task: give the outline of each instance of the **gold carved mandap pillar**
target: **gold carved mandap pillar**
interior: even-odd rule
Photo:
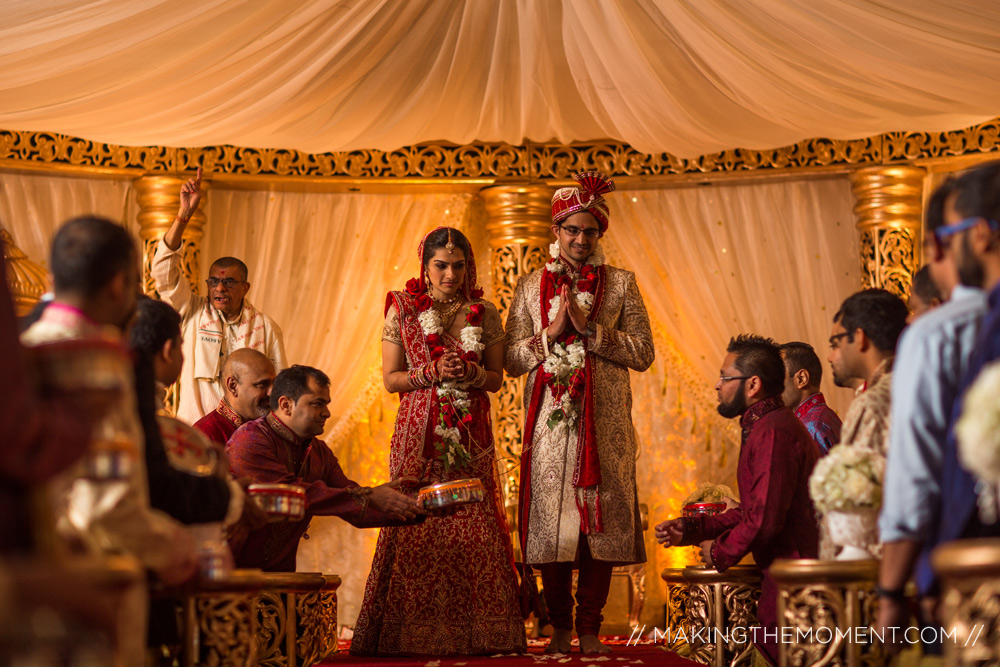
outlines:
[[[151,265],[156,246],[174,220],[180,203],[180,189],[187,177],[176,175],[147,175],[136,180],[134,184],[137,192],[139,233],[142,244],[142,272],[144,293],[156,296],[150,272]],[[204,179],[201,184],[201,200],[182,237],[182,270],[192,285],[192,289],[198,294],[200,247],[206,220],[204,209],[210,184]]]
[[[489,237],[492,280],[495,302],[505,324],[518,279],[543,266],[548,259],[548,247],[551,242],[551,198],[555,189],[544,185],[501,185],[487,188],[481,191],[488,217],[486,225]],[[524,377],[517,378],[505,377],[496,404],[496,443],[500,459],[502,480],[508,503],[515,502],[518,490],[518,464],[524,419],[523,402]]]
[[[883,288],[904,298],[908,295],[913,275],[921,265],[923,188],[926,172],[923,168],[903,165],[871,167],[851,171],[850,178],[856,203],[854,209],[861,238],[860,243],[862,266],[862,286]]]

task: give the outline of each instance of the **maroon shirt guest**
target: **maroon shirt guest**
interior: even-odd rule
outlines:
[[[241,348],[230,353],[224,364],[221,377],[223,396],[217,408],[200,419],[193,426],[204,433],[211,439],[221,444],[226,444],[237,428],[247,422],[265,416],[270,412],[269,401],[270,392],[276,373],[273,362],[260,352],[249,348]]]
[[[315,436],[321,435],[329,415],[329,378],[318,369],[296,365],[277,374],[272,388],[270,402],[272,410],[266,417],[246,423],[233,434],[226,447],[233,475],[238,478],[249,478],[252,482],[290,484],[303,488],[306,494],[306,517],[300,521],[281,521],[250,532],[245,538],[230,541],[237,567],[258,568],[268,571],[294,571],[298,542],[313,515],[336,515],[360,528],[412,522],[422,512],[416,501],[396,491],[397,481],[372,488],[360,486],[345,475],[332,451]]]
[[[794,411],[796,416],[804,425],[812,438],[816,441],[824,456],[835,445],[840,442],[842,423],[840,418],[826,403],[820,388],[822,377],[822,364],[812,346],[802,342],[791,342],[778,346],[785,363],[786,372],[785,383],[782,398],[785,405]]]
[[[784,384],[785,368],[778,346],[769,339],[757,336],[742,335],[730,341],[716,388],[719,398],[718,413],[727,418],[741,417],[742,441],[737,476],[741,505],[716,516],[680,518],[666,521],[656,527],[656,539],[665,546],[681,546],[716,541],[703,544],[703,558],[709,566],[723,572],[751,552],[763,574],[762,593],[758,608],[758,618],[763,628],[754,635],[754,643],[772,663],[777,664],[777,589],[769,571],[770,565],[778,558],[815,558],[818,554],[819,533],[812,502],[808,493],[808,477],[821,454],[819,447],[792,411],[783,404],[781,396]]]

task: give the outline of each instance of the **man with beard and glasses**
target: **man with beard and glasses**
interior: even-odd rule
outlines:
[[[980,286],[987,291],[988,306],[966,370],[959,382],[951,415],[948,437],[943,454],[941,478],[941,502],[936,529],[925,545],[925,551],[930,552],[936,545],[958,539],[1000,536],[1000,525],[983,521],[977,511],[976,476],[961,465],[958,455],[958,447],[954,429],[963,408],[963,396],[985,366],[1000,359],[1000,162],[991,162],[964,172],[954,183],[955,193],[945,205],[945,224],[934,231],[936,243],[953,253],[961,282],[966,285]],[[920,562],[916,577],[919,589],[933,595],[937,593],[936,578],[928,563]]]
[[[959,389],[959,382],[966,371],[987,308],[986,295],[981,289],[960,284],[953,243],[956,234],[939,244],[936,234],[946,226],[945,209],[947,205],[951,221],[963,218],[952,207],[958,194],[955,179],[949,179],[934,192],[927,205],[923,250],[928,276],[945,300],[941,306],[913,320],[900,339],[893,376],[889,439],[879,531],[884,550],[879,569],[879,607],[876,628],[909,626],[910,605],[903,595],[906,584],[915,571],[930,572],[930,549],[926,547],[940,520],[941,471],[951,414]],[[927,579],[918,576],[922,625],[935,625],[932,611],[937,601],[926,587]],[[924,653],[939,653],[939,646],[924,645]]]
[[[269,401],[270,391],[276,375],[274,364],[264,354],[249,348],[242,348],[231,353],[227,358],[222,370],[223,396],[217,408],[195,423],[194,427],[216,442],[224,445],[233,434],[243,423],[266,416],[270,410]]]
[[[829,358],[834,377],[842,382],[849,378],[860,379],[866,388],[855,397],[845,416],[841,432],[841,444],[868,448],[884,456],[888,446],[888,432],[891,389],[891,375],[896,345],[910,315],[906,305],[899,297],[883,289],[866,289],[852,295],[844,301],[839,311],[835,314],[830,339],[831,354]]]
[[[730,340],[716,387],[719,402],[718,413],[727,418],[741,417],[742,441],[737,473],[741,505],[716,516],[682,517],[662,522],[655,527],[656,538],[664,547],[692,545],[715,539],[711,545],[703,545],[702,559],[711,567],[723,572],[751,552],[763,574],[761,597],[758,608],[761,629],[753,634],[754,646],[771,662],[777,665],[777,588],[768,568],[778,558],[816,558],[818,550],[818,529],[808,489],[808,479],[822,451],[796,416],[782,401],[785,367],[778,345],[768,338],[744,334]]]

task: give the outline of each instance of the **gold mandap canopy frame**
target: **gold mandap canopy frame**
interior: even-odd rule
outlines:
[[[1000,117],[979,125],[950,132],[891,132],[855,140],[810,139],[789,146],[761,151],[733,149],[685,160],[666,153],[645,154],[617,141],[593,141],[570,144],[540,143],[419,144],[392,151],[363,150],[310,154],[292,150],[247,148],[226,145],[196,148],[109,145],[53,133],[0,130],[0,172],[44,172],[70,176],[134,178],[139,208],[138,223],[144,251],[144,274],[147,291],[153,293],[148,268],[154,246],[174,217],[181,180],[202,165],[210,186],[224,189],[378,193],[435,192],[480,194],[487,212],[486,233],[490,250],[490,278],[496,304],[505,318],[517,279],[545,263],[549,238],[549,202],[554,188],[569,184],[572,173],[596,168],[614,177],[619,189],[659,189],[729,181],[802,178],[843,174],[849,177],[854,195],[864,287],[883,287],[905,297],[914,272],[921,264],[922,210],[928,193],[946,174],[992,158],[1000,151]],[[497,443],[505,458],[516,461],[521,426],[523,378],[506,378],[497,401]],[[13,265],[9,279],[20,304],[29,304],[40,295],[36,271],[22,268],[31,262],[15,249],[10,253]],[[205,217],[199,210],[184,235],[185,273],[196,282]],[[507,492],[516,490],[516,478],[506,479]]]

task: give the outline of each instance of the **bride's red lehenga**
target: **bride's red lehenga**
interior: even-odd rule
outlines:
[[[355,655],[468,655],[526,651],[524,625],[520,610],[517,578],[496,468],[488,394],[483,390],[468,388],[472,423],[460,427],[461,443],[472,456],[471,463],[446,474],[433,440],[441,404],[435,386],[402,393],[390,450],[390,478],[407,480],[401,491],[412,495],[422,486],[451,479],[478,477],[486,491],[484,501],[463,506],[455,514],[441,517],[432,516],[419,525],[381,529],[350,651]],[[431,351],[417,317],[416,295],[408,291],[388,294],[383,339],[404,347],[408,369],[417,368],[431,361]],[[487,348],[503,342],[504,334],[496,307],[480,298],[472,300],[485,306],[481,343]],[[475,262],[469,253],[464,292],[469,297],[476,284]],[[445,349],[463,355],[459,340],[446,332],[441,336]],[[418,292],[425,288],[421,277],[419,284]],[[464,319],[465,307],[456,316]]]

